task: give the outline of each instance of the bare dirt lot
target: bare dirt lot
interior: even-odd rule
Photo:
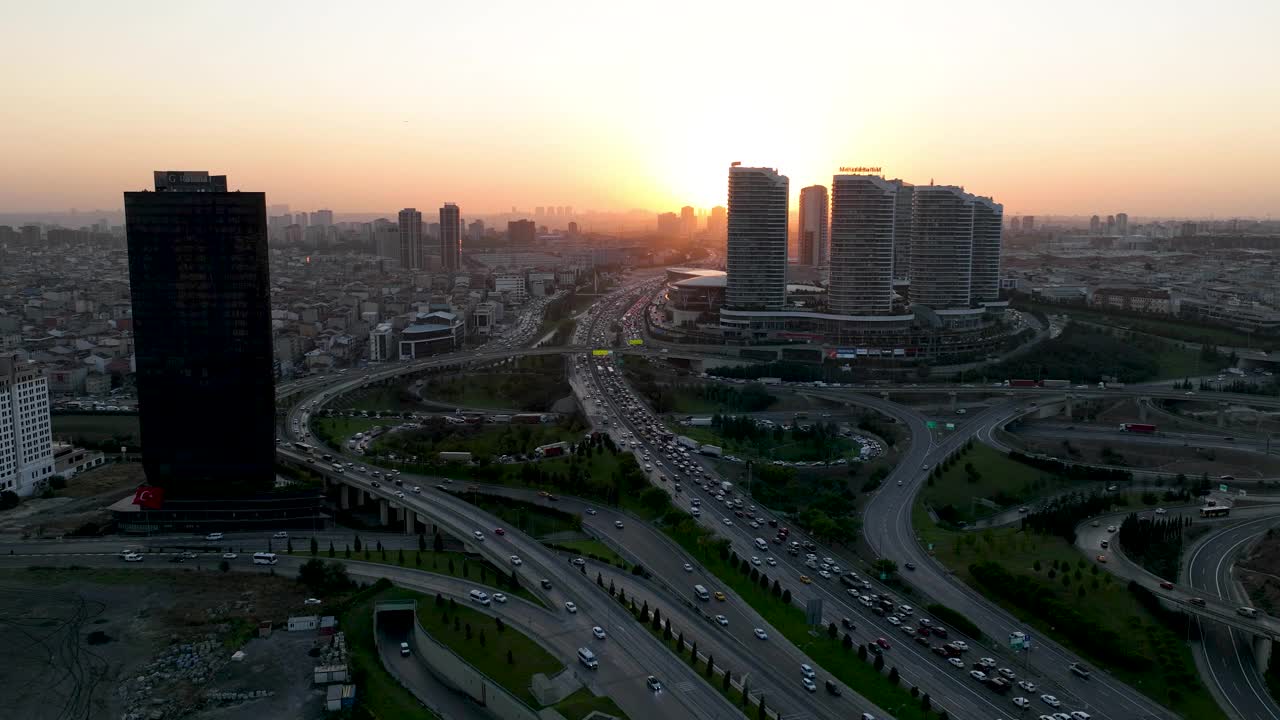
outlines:
[[[1280,608],[1280,533],[1269,529],[1263,539],[1243,558],[1236,565],[1236,572],[1249,596],[1254,606],[1271,614]]]
[[[0,570],[0,645],[6,649],[6,661],[0,664],[0,687],[4,687],[6,716],[36,720],[106,718],[157,720],[199,715],[208,718],[319,717],[322,699],[309,683],[314,660],[306,654],[316,640],[316,634],[275,632],[270,640],[250,639],[259,620],[282,622],[291,615],[304,614],[302,602],[308,593],[291,579],[262,575],[226,574],[215,571],[64,568]],[[263,699],[227,704],[206,702],[206,694],[217,691],[269,691]],[[244,663],[230,663],[231,653],[242,648],[248,657]]]
[[[58,490],[54,498],[27,498],[17,507],[0,514],[0,532],[39,537],[67,534],[86,527],[90,522],[100,525],[110,519],[105,511],[106,507],[128,494],[144,480],[142,465],[137,463],[109,463],[69,479],[66,489]]]

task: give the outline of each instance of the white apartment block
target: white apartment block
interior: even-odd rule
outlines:
[[[506,293],[511,301],[517,303],[523,303],[528,297],[528,291],[525,274],[521,273],[497,274],[494,279],[496,293]]]
[[[38,482],[47,480],[54,474],[48,381],[33,365],[20,362],[16,356],[0,357],[0,491],[12,491],[22,496],[33,494]]]

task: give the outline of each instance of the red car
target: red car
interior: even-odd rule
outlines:
[[[1160,587],[1167,590],[1172,590],[1174,587],[1173,583],[1166,581],[1160,581]]]
[[[883,637],[876,638],[876,644],[880,647],[887,650],[891,647],[890,643]]]
[[[497,535],[501,536],[505,535],[505,531],[503,528],[499,527],[495,529],[494,533]]]

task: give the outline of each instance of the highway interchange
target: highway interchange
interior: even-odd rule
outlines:
[[[769,629],[763,619],[658,531],[616,510],[562,499],[561,509],[582,510],[586,528],[624,556],[654,572],[654,582],[642,583],[594,563],[584,575],[560,556],[518,531],[492,534],[502,521],[435,487],[437,478],[416,478],[424,494],[396,498],[393,488],[363,488],[367,494],[416,511],[502,568],[513,553],[524,559],[519,575],[550,607],[511,620],[571,663],[576,647],[591,644],[602,657],[600,670],[584,678],[634,717],[726,718],[739,712],[594,585],[596,572],[648,600],[735,674],[747,673],[753,695],[762,692],[788,718],[856,718],[855,711],[891,717],[847,689],[841,697],[804,692],[799,682],[803,652],[774,631],[765,642],[754,637],[753,628]],[[1034,698],[1043,693],[1055,694],[1068,707],[1110,720],[1175,717],[1172,712],[1095,669],[1091,680],[1076,679],[1066,667],[1077,659],[1048,638],[1036,635],[1034,651],[1012,660],[1007,650],[984,647],[971,637],[966,660],[989,655],[1038,686],[1033,693],[1015,689],[1007,698],[993,693],[910,640],[852,598],[833,580],[802,584],[798,576],[815,573],[777,546],[770,546],[777,565],[760,568],[790,589],[799,605],[812,596],[824,599],[824,622],[852,619],[854,641],[864,644],[882,636],[892,644],[885,661],[899,669],[906,685],[917,685],[955,718],[1011,718],[1025,716],[1009,699],[1023,694],[1036,702],[1030,716],[1054,711]],[[815,388],[802,391],[819,399],[873,408],[893,417],[909,431],[910,443],[890,476],[865,510],[864,534],[878,555],[917,567],[904,578],[922,594],[965,615],[998,642],[1025,626],[952,576],[921,547],[911,527],[911,504],[927,471],[972,438],[1000,448],[993,431],[1027,411],[1026,397],[1117,394],[1099,390],[1003,389],[1013,397],[965,417],[952,432],[941,436],[926,427],[922,414],[861,389]],[[581,321],[573,346],[520,351],[526,354],[577,353],[571,381],[576,393],[604,399],[613,423],[605,428],[619,444],[625,438],[640,442],[637,451],[661,459],[667,452],[644,438],[642,423],[653,419],[647,408],[637,415],[620,408],[618,380],[604,379],[584,350],[600,343],[606,322],[643,312],[652,280],[627,286],[600,300],[589,317]],[[1280,720],[1280,715],[1252,662],[1250,639],[1239,631],[1204,622],[1204,653],[1212,685],[1237,718]],[[347,391],[377,380],[450,364],[504,361],[513,351],[442,356],[412,365],[380,366],[346,375],[309,378],[279,388],[292,401],[284,423],[286,434],[307,440],[309,411]],[[1234,601],[1231,560],[1239,549],[1273,524],[1262,510],[1259,517],[1224,524],[1197,544],[1184,570],[1189,588]],[[769,537],[770,527],[753,530],[724,510],[698,483],[687,479],[672,500],[686,510],[696,498],[705,510],[700,522],[729,540],[739,556],[765,555],[753,546],[754,537]],[[396,580],[458,596],[457,581],[404,570]],[[726,592],[726,600],[703,612],[690,598],[694,582]],[[32,553],[73,552],[75,547],[44,542],[22,544],[7,563],[22,562]],[[669,690],[659,697],[643,686],[644,676],[659,674]],[[692,459],[714,488],[720,481],[713,465],[694,454]],[[1143,397],[1180,397],[1181,393],[1151,386],[1140,391]],[[859,567],[820,545],[816,552],[847,568]],[[1260,405],[1255,397],[1203,392],[1205,399],[1241,399]],[[591,625],[608,627],[608,641],[590,640]],[[486,488],[540,502],[531,491]],[[516,604],[489,608],[484,611],[516,616]],[[730,621],[724,628],[706,620],[712,610]],[[537,588],[538,577],[552,580],[552,591]],[[284,447],[281,454],[298,462],[306,459]],[[577,604],[577,614],[562,611],[568,598]],[[755,515],[786,523],[762,508]],[[1107,569],[1122,575],[1129,567],[1118,563]],[[114,549],[104,560],[118,563]]]

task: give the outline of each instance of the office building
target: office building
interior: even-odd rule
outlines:
[[[55,462],[52,443],[48,380],[35,366],[21,361],[17,355],[0,357],[0,492],[9,491],[22,496],[30,495],[53,475]]]
[[[661,213],[657,215],[657,234],[664,237],[674,237],[680,235],[680,219],[678,215],[671,212]]]
[[[892,312],[895,227],[898,186],[876,175],[836,175],[833,179],[831,208],[829,309],[832,314],[855,316],[888,315]],[[818,186],[825,202],[826,190]]]
[[[1115,215],[1116,227],[1116,234],[1123,237],[1128,236],[1129,232],[1128,227],[1128,215],[1125,213],[1119,213]]]
[[[392,324],[387,322],[377,324],[369,335],[369,362],[383,362],[398,360],[398,346],[395,339],[395,334]]]
[[[154,192],[124,192],[143,466],[149,483],[168,488],[170,497],[235,495],[271,488],[274,479],[275,415],[265,196],[262,192],[228,192],[226,176],[211,176],[204,172],[156,171]]]
[[[711,210],[707,223],[708,234],[711,239],[724,241],[727,229],[727,214],[725,206],[715,206]]]
[[[801,189],[799,200],[798,253],[797,265],[820,267],[827,265],[828,243],[828,193],[825,186],[815,185]]]
[[[477,243],[483,240],[485,231],[485,223],[481,220],[475,220],[468,224],[468,231],[467,236],[469,241],[473,243]]]
[[[970,305],[999,301],[1003,216],[1003,206],[988,197],[973,197],[974,208],[970,292]]]
[[[912,305],[922,305],[935,311],[970,307],[974,220],[974,199],[959,187],[930,185],[915,187],[913,201],[913,227],[911,249],[911,282],[909,297]]]
[[[534,220],[527,220],[508,221],[508,242],[513,245],[533,245],[536,238],[536,228]]]
[[[732,310],[780,310],[785,306],[788,233],[789,180],[772,169],[734,165],[729,170],[727,223],[728,229],[726,307]]]
[[[1027,232],[1034,232],[1035,228],[1036,216],[1024,216],[1022,224],[1023,230]]]
[[[462,228],[459,207],[453,203],[446,203],[439,209],[439,227],[441,268],[446,271],[455,271],[460,268],[461,246],[461,236]]]
[[[690,206],[685,206],[681,208],[680,221],[680,235],[686,239],[691,238],[697,229],[697,219],[694,208]]]
[[[423,235],[422,214],[414,208],[405,208],[400,211],[398,217],[398,223],[400,246],[400,265],[403,270],[418,270],[426,267],[423,256]]]
[[[1095,214],[1091,216],[1090,221],[1089,230],[1091,235],[1099,235],[1102,229],[1100,216]]]
[[[313,227],[329,227],[333,225],[333,211],[328,209],[323,209],[310,213],[310,225]]]
[[[907,282],[911,275],[911,239],[913,223],[913,208],[914,186],[897,178],[890,181],[897,188],[895,212],[893,277],[900,282]]]

